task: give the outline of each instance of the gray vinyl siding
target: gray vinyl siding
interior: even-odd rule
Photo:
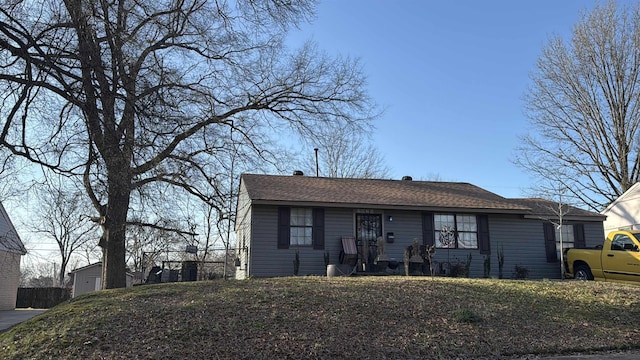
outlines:
[[[585,241],[587,247],[594,247],[598,245],[602,245],[605,239],[604,232],[604,225],[602,222],[598,223],[594,222],[595,223],[585,223]]]
[[[560,262],[549,263],[546,258],[543,222],[539,220],[530,220],[517,217],[499,217],[495,216],[489,218],[489,224],[491,244],[491,277],[498,277],[499,273],[498,254],[499,249],[503,250],[504,257],[503,278],[513,278],[516,265],[524,267],[529,271],[529,278],[560,278]]]
[[[248,249],[246,259],[250,259],[246,266],[242,257],[241,274],[244,265],[248,268],[247,276],[260,277],[292,276],[296,250],[299,250],[300,262],[299,275],[326,275],[324,257],[325,250],[329,253],[331,265],[339,263],[339,256],[342,249],[341,236],[355,236],[355,215],[359,210],[344,208],[325,208],[325,229],[324,250],[315,250],[311,247],[291,247],[287,249],[277,249],[278,229],[278,206],[254,205],[244,215],[236,229],[239,237],[238,242],[242,243],[241,238],[248,239],[243,243]],[[500,246],[504,249],[505,259],[503,270],[503,278],[512,278],[516,264],[529,269],[529,279],[560,278],[560,262],[548,263],[546,257],[543,227],[542,220],[526,219],[516,215],[489,215],[490,248],[491,268],[490,276],[497,278],[499,270],[497,252]],[[416,239],[422,244],[422,213],[418,211],[375,211],[382,214],[383,237],[387,238],[387,233],[394,232],[394,243],[385,243],[385,251],[389,258],[402,262],[405,248]],[[484,276],[484,261],[485,255],[481,255],[479,249],[437,249],[434,258],[437,263],[448,262],[452,264],[465,263],[467,256],[471,253],[470,277],[479,278]],[[602,243],[602,222],[584,223],[586,246],[594,246]],[[402,274],[404,270],[400,267],[397,273]],[[389,216],[393,216],[393,221],[389,221]]]
[[[324,257],[325,251],[329,251],[330,263],[335,264],[339,262],[339,257],[342,246],[341,240],[342,236],[353,236],[354,230],[352,211],[348,209],[337,209],[329,208],[325,209],[325,229],[324,250],[315,250],[310,246],[291,247],[287,249],[277,249],[277,231],[278,211],[276,206],[254,206],[252,214],[253,219],[252,228],[252,237],[250,254],[249,275],[257,277],[288,276],[293,275],[293,266],[296,250],[299,251],[300,262],[299,275],[326,275],[326,269]]]
[[[560,262],[547,262],[544,241],[543,222],[539,220],[525,219],[515,216],[489,216],[489,223],[491,246],[491,277],[498,277],[498,250],[501,246],[504,250],[504,260],[503,275],[505,279],[513,276],[516,265],[523,266],[529,270],[529,278],[536,279],[549,278],[553,279],[561,277]],[[602,223],[597,221],[592,223],[584,223],[586,246],[594,246],[602,242]],[[477,266],[472,266],[472,277],[483,276],[483,263],[479,259],[479,272]]]
[[[392,260],[403,262],[405,248],[411,245],[415,238],[421,245],[423,241],[422,236],[422,217],[420,212],[412,211],[387,211],[383,217],[383,237],[386,239],[388,232],[394,232],[394,243],[385,243],[385,254]],[[389,215],[393,217],[393,221],[389,222],[388,219]]]
[[[282,253],[277,248],[277,207],[253,206],[251,213],[251,236],[249,244],[249,255],[248,274],[255,277],[276,276],[292,275],[292,266],[285,265],[285,262],[292,264],[292,259],[285,259]]]
[[[249,273],[250,276],[258,277],[293,276],[293,264],[296,250],[299,250],[300,262],[299,275],[326,275],[326,269],[324,259],[324,252],[328,251],[331,264],[338,264],[342,246],[341,237],[346,236],[355,236],[355,215],[360,210],[344,208],[325,208],[325,250],[314,250],[310,247],[291,247],[287,249],[277,249],[277,226],[278,208],[274,206],[253,205],[250,218],[252,219],[251,233]],[[385,243],[385,252],[391,260],[403,261],[404,251],[416,238],[422,244],[422,217],[421,212],[409,211],[386,211],[381,213],[383,221],[383,237],[386,237],[388,232],[394,232],[394,243]],[[393,216],[393,221],[388,221],[389,216]],[[482,273],[482,264],[480,264],[480,276]]]
[[[325,250],[329,252],[330,260],[330,264],[338,264],[340,253],[342,250],[342,236],[355,236],[355,230],[353,210],[351,209],[337,208],[327,208],[325,211]],[[326,271],[324,264],[324,257],[321,265],[324,270],[323,275]]]

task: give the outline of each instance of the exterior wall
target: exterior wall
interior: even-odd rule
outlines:
[[[92,265],[73,271],[74,277],[72,293],[72,298],[93,291],[99,290],[101,285],[102,267],[100,263]],[[126,277],[126,287],[128,288],[133,285],[134,275],[127,272]]]
[[[585,223],[585,237],[586,247],[594,247],[598,245],[602,245],[606,237],[603,234],[603,230],[604,228],[602,223],[597,223]]]
[[[385,242],[385,254],[392,260],[402,262],[404,258],[404,251],[406,247],[411,245],[416,238],[422,245],[422,217],[420,212],[412,211],[386,211],[383,217],[383,237],[387,238],[387,233],[392,232],[394,236],[394,243]],[[390,215],[394,220],[390,222],[388,218]]]
[[[87,267],[74,273],[74,280],[72,294],[72,298],[86,293],[91,292],[96,290],[96,279],[100,279],[102,274],[102,266],[95,266]]]
[[[338,264],[342,246],[341,237],[355,235],[355,215],[359,210],[340,208],[325,208],[325,250],[315,250],[310,247],[292,247],[288,249],[277,249],[277,206],[253,206],[251,213],[252,224],[250,231],[244,230],[244,226],[239,227],[238,237],[250,235],[248,275],[257,277],[288,276],[293,275],[293,266],[296,250],[299,251],[300,262],[299,275],[326,275],[326,268],[323,254],[328,251],[331,264]],[[389,232],[394,232],[395,242],[386,244],[385,251],[390,258],[398,261],[402,261],[405,248],[412,243],[413,239],[422,240],[422,226],[420,213],[406,211],[402,212],[374,211],[383,215],[383,237]],[[393,222],[388,222],[388,216],[393,216]]]
[[[251,203],[243,183],[240,187],[238,199],[236,219],[236,256],[240,263],[236,268],[235,275],[236,279],[244,279],[249,276],[250,260],[252,233],[251,229],[255,226],[252,222],[252,210]]]
[[[354,235],[352,209],[325,209],[325,250],[315,250],[310,247],[291,247],[287,249],[277,249],[277,206],[254,206],[251,213],[253,221],[251,228],[251,237],[249,255],[249,275],[257,277],[286,276],[293,276],[293,266],[296,250],[299,251],[300,262],[299,275],[325,275],[326,271],[324,256],[325,251],[329,251],[330,263],[338,263],[339,255],[342,248],[341,237]]]
[[[6,251],[25,254],[26,252],[22,243],[3,205],[0,202],[0,251]]]
[[[15,310],[17,294],[20,278],[20,268],[21,254],[0,250],[0,310]]]
[[[549,278],[561,278],[560,262],[547,262],[545,248],[545,242],[543,230],[543,222],[539,220],[524,219],[514,216],[489,216],[489,227],[491,239],[491,277],[498,277],[498,249],[503,248],[504,254],[503,278],[512,278],[516,264],[528,269],[530,278],[536,279]],[[593,223],[584,223],[585,241],[586,245],[591,247],[602,243],[602,223],[595,222]],[[483,258],[479,256],[479,262],[473,261],[471,275],[473,277],[480,277],[484,275]]]
[[[249,255],[251,248],[251,225],[250,221],[251,217],[249,215],[247,222],[236,225],[236,258],[234,262],[236,262],[235,273],[235,278],[240,280],[248,277],[249,272]]]
[[[496,217],[489,217],[489,225],[491,237],[491,277],[499,277],[498,251],[502,250],[504,255],[503,278],[513,278],[516,264],[529,270],[529,278],[560,278],[560,262],[547,262],[543,226],[543,222],[539,220],[521,219],[514,217]],[[484,273],[484,267],[480,267],[481,277]]]
[[[248,217],[252,220],[250,230],[244,230],[246,226],[237,227],[238,237],[247,236],[250,250],[248,252],[248,275],[258,277],[287,276],[293,275],[293,266],[296,250],[299,250],[300,262],[299,275],[325,275],[324,251],[328,251],[331,265],[339,263],[339,254],[342,249],[341,236],[355,236],[355,214],[360,211],[355,209],[333,208],[325,208],[325,250],[315,250],[310,247],[293,247],[286,249],[277,249],[277,234],[278,210],[276,206],[254,206]],[[489,215],[491,277],[498,277],[498,257],[497,252],[500,247],[504,248],[505,260],[503,271],[503,278],[512,278],[516,264],[528,269],[530,278],[560,278],[560,262],[547,262],[542,221],[511,215]],[[416,238],[422,244],[422,213],[418,211],[375,210],[371,212],[383,214],[383,237],[387,238],[387,233],[392,232],[394,236],[394,242],[385,244],[385,252],[391,260],[403,261],[404,251]],[[452,264],[465,263],[469,254],[471,255],[470,277],[484,277],[484,258],[479,249],[437,249],[433,260],[438,263],[447,262]],[[602,243],[602,223],[584,223],[586,246],[594,246]],[[398,267],[398,274],[404,274],[404,267]],[[393,221],[389,221],[389,216],[393,217]]]
[[[605,236],[611,231],[623,229],[640,229],[640,187],[636,183],[635,185],[608,207],[602,214],[608,216],[604,222],[604,232]]]

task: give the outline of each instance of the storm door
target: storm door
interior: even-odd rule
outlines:
[[[356,237],[358,249],[358,271],[365,271],[371,269],[377,253],[377,238],[382,236],[382,214],[364,214],[358,213],[356,216]]]

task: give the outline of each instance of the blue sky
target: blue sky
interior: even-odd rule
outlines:
[[[347,55],[360,58],[367,74],[370,94],[386,112],[375,122],[374,141],[390,168],[393,179],[409,174],[415,179],[469,182],[506,197],[525,197],[533,180],[525,171],[513,164],[514,154],[520,137],[528,132],[523,97],[530,82],[529,77],[545,43],[554,33],[569,40],[574,25],[580,18],[582,12],[593,8],[595,1],[559,0],[513,1],[439,1],[325,0],[320,3],[316,20],[291,36],[293,42],[312,38],[320,48],[332,55]]]

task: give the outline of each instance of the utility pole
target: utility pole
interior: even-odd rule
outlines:
[[[58,276],[57,275],[57,266],[56,262],[53,262],[53,270],[52,283],[52,287],[57,287],[57,281],[56,281]]]

